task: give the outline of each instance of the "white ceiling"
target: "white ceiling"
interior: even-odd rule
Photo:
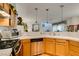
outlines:
[[[46,10],[45,9],[49,8],[49,20],[52,20],[54,22],[60,21],[61,20],[60,16],[61,18],[61,10],[60,5],[64,5],[63,11],[64,13],[63,12],[64,18],[65,19],[69,17],[75,16],[79,16],[79,4],[77,3],[62,3],[64,4],[60,3],[16,3],[16,8],[18,12],[19,16],[24,17],[22,18],[26,21],[27,19],[28,21],[31,20],[35,20],[35,16],[36,18],[35,13],[35,12],[34,8],[38,8],[38,20],[41,21],[46,20]]]

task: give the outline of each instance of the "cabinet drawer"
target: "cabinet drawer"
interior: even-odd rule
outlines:
[[[71,45],[70,46],[70,50],[72,50],[78,53],[79,53],[79,47],[78,47]]]
[[[79,53],[78,53],[74,51],[70,51],[69,55],[70,53],[70,56],[79,56]]]
[[[54,42],[55,42],[55,39],[51,38],[46,38],[44,39],[47,43],[47,41]]]
[[[22,39],[21,41],[24,43],[25,42],[30,42],[30,39]]]
[[[62,42],[56,42],[56,45],[66,45],[66,43]]]
[[[70,44],[76,46],[78,46],[79,48],[79,42],[74,41],[70,41]]]
[[[59,43],[66,42],[68,41],[64,39],[56,39],[56,42],[61,42]]]
[[[41,38],[34,38],[36,39],[31,39],[31,42],[39,42],[44,40]]]

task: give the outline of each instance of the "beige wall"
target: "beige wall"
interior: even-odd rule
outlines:
[[[71,17],[67,19],[67,25],[75,25],[79,24],[79,16],[73,16],[75,17]]]

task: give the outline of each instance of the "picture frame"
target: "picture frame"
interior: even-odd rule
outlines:
[[[34,32],[38,32],[39,30],[39,24],[32,24],[32,31]]]

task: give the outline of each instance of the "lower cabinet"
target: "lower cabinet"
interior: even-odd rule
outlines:
[[[45,43],[44,41],[45,49],[44,47],[45,53],[52,55],[55,55],[55,40],[51,38],[44,38]]]
[[[56,39],[56,55],[59,56],[67,56],[68,54],[68,41],[60,39]]]
[[[66,40],[60,39],[48,38],[44,38],[45,44],[45,50],[44,48],[45,52],[45,53],[49,54],[53,56],[53,55],[60,56],[67,56],[68,54],[68,50],[69,52],[68,47],[68,41]]]
[[[72,56],[79,56],[79,42],[73,41],[69,41],[69,54]]]
[[[22,56],[30,56],[30,39],[25,39],[23,40],[22,41]]]
[[[64,39],[60,39],[48,38],[45,38],[41,39],[22,39],[21,42],[22,46],[21,51],[18,55],[23,56],[35,56],[46,53],[47,54],[48,54],[52,56],[79,56],[79,42],[68,40]]]
[[[31,42],[31,56],[33,56],[43,54],[43,48],[44,50],[43,45],[43,39],[32,39]]]

